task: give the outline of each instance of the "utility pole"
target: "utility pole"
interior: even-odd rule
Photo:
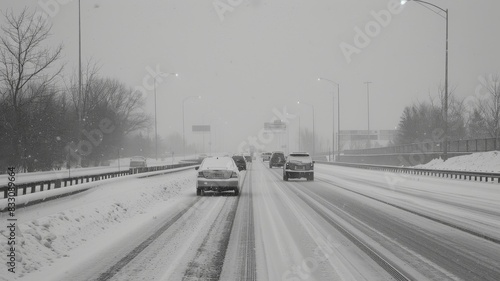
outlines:
[[[370,132],[370,116],[369,92],[369,85],[373,82],[366,81],[368,82],[364,82],[367,86],[367,123],[368,127],[367,138],[367,143],[369,149],[371,147]]]

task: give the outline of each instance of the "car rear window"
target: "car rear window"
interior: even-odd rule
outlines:
[[[304,157],[308,157],[310,155],[306,153],[291,153],[290,156]]]
[[[200,169],[231,169],[235,167],[231,158],[225,157],[223,158],[205,158],[202,163],[200,167]]]
[[[302,155],[296,156],[298,155],[293,155],[291,154],[288,159],[288,161],[293,162],[309,163],[312,162],[312,158],[308,155]]]
[[[242,156],[233,156],[233,158],[232,156],[233,160],[238,161],[243,161],[244,159],[244,157]]]
[[[146,161],[146,159],[141,157],[132,157],[130,160],[130,162],[138,163],[137,162],[141,163],[145,163]]]

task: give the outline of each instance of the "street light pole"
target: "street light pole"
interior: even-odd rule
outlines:
[[[79,106],[80,106],[82,82],[82,78],[81,61],[81,0],[79,0],[78,7],[78,20],[79,40],[79,84],[78,93],[79,101],[78,99]],[[81,114],[80,111],[80,107],[79,110],[79,114]],[[79,117],[79,122],[80,120],[80,115]]]
[[[298,117],[299,121],[298,128],[298,150],[301,151],[300,140],[300,130],[301,128],[300,115]]]
[[[312,135],[313,133],[313,150],[312,155],[314,158],[315,152],[315,119],[314,106],[311,104],[306,103],[302,102],[304,104],[311,106],[312,110],[312,116],[313,130]],[[301,102],[299,101],[296,103],[300,104]]]
[[[314,107],[315,106],[311,105],[312,109],[313,119],[313,158],[315,154],[315,116]]]
[[[337,102],[338,107],[337,114],[338,112],[337,124],[338,122],[337,127],[338,132],[337,135],[338,139],[337,140],[337,161],[340,161],[340,128],[340,100],[339,85],[338,87],[338,104]]]
[[[120,163],[120,152],[121,148],[119,146],[118,149],[118,171],[121,172]]]
[[[201,124],[206,125],[207,125],[208,122],[209,130],[209,148],[210,150],[211,134],[211,119],[210,117],[207,123],[207,117],[206,119],[207,114],[210,114],[214,112],[215,111],[210,111],[202,114],[202,117]],[[205,146],[205,131],[203,131],[202,134],[202,148],[203,153],[206,153]],[[211,155],[211,152],[210,153]]]
[[[186,97],[183,101],[182,112],[182,127],[183,135],[182,139],[183,151],[183,159],[185,159],[185,127],[184,106],[186,99]]]
[[[288,155],[291,151],[290,150],[290,138],[289,133],[290,127],[288,123],[287,128],[287,153]]]
[[[449,20],[448,13],[448,9],[445,10],[446,18],[446,38],[445,65],[445,99],[444,110],[445,132],[444,147],[443,156],[444,160],[447,160],[448,154],[448,134],[449,136],[448,127],[448,24]]]
[[[156,87],[156,76],[159,75],[163,74],[167,75],[164,77],[167,78],[171,75],[176,75],[174,76],[178,77],[178,73],[160,73],[154,76],[153,75],[154,89],[154,106],[155,124],[155,158],[157,162],[158,160],[158,148],[157,135],[158,137],[157,130],[157,105],[156,100],[157,102]]]
[[[334,93],[332,93],[332,159],[333,157],[334,159],[335,149],[335,144],[334,146],[335,140],[334,142],[335,136],[335,132],[334,123],[335,125],[334,118]],[[337,83],[329,79],[324,78],[320,77],[319,79],[318,77],[318,81],[326,81],[337,86],[337,90],[338,98],[340,97],[340,88],[339,83]],[[340,115],[339,113],[340,107],[338,107],[338,130],[340,130]],[[339,149],[337,149],[337,153],[339,153]],[[339,99],[338,102],[339,104]],[[332,160],[333,163],[333,159]]]
[[[369,84],[373,82],[364,82],[367,86],[367,121],[368,127],[367,138],[368,142],[367,143],[369,148],[371,147],[370,132],[370,118],[369,101]]]
[[[182,106],[182,127],[183,135],[182,139],[183,147],[183,157],[185,160],[185,118],[184,113],[185,103],[188,99],[192,98],[196,98],[201,99],[201,96],[188,96],[183,99]]]
[[[286,130],[287,136],[287,154],[291,153],[292,151],[290,147],[290,131],[291,123],[289,122],[287,122]],[[287,112],[286,115],[288,121],[288,117],[293,116],[293,115]]]
[[[156,162],[158,159],[158,152],[157,135],[157,105],[156,100],[157,102],[156,87],[156,77],[153,77],[154,81],[154,105],[155,123],[155,156]]]
[[[82,92],[81,94],[82,88],[82,80],[81,59],[81,1],[79,0],[78,3],[78,52],[79,56],[78,67],[78,75],[79,79],[78,90],[78,99],[77,104],[78,110],[77,108],[78,114],[78,127],[77,138],[79,142],[80,140],[82,129],[82,111],[81,106]],[[78,161],[77,165],[80,165],[81,157],[78,157]]]
[[[404,5],[406,2],[411,1],[417,2],[431,6],[445,13],[444,19],[445,17],[445,92],[443,109],[444,121],[444,136],[443,159],[447,161],[448,155],[448,144],[449,134],[448,129],[449,131],[448,120],[448,57],[449,35],[448,37],[449,31],[449,14],[448,9],[444,9],[432,3],[420,0],[401,0],[401,4]]]

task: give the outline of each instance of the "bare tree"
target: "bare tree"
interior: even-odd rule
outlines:
[[[41,97],[52,84],[62,70],[63,66],[58,67],[52,71],[48,71],[61,56],[62,44],[53,49],[42,45],[50,36],[51,27],[44,18],[25,8],[21,13],[16,16],[12,10],[7,10],[3,15],[7,21],[1,28],[3,33],[0,37],[0,103],[10,111],[7,119],[4,115],[4,127],[11,138],[12,156],[14,164],[21,164],[19,159],[24,158],[24,141],[27,136],[22,136],[22,132],[26,132],[25,127],[30,125],[23,122],[22,118],[31,104]],[[27,90],[30,84],[36,86],[36,90]]]
[[[94,100],[109,112],[113,112],[116,118],[114,121],[116,122],[120,129],[125,135],[137,130],[144,129],[150,125],[150,118],[146,115],[142,109],[144,105],[144,99],[140,93],[127,86],[123,83],[115,79],[103,78],[96,79],[91,87],[91,92]]]
[[[480,110],[476,107],[472,111],[469,115],[469,117],[467,121],[468,137],[471,139],[478,138],[486,138],[490,137],[490,135],[488,131],[486,121]]]
[[[149,119],[140,108],[144,105],[144,100],[140,94],[116,79],[103,78],[99,74],[100,67],[94,62],[89,60],[83,71],[83,83],[81,96],[78,93],[78,82],[74,77],[70,82],[68,86],[66,86],[67,90],[70,94],[75,113],[82,118],[81,123],[80,130],[88,126],[94,126],[88,122],[93,118],[99,115],[98,110],[105,110],[113,113],[117,116],[118,120],[113,120],[120,123],[125,134],[149,126]]]
[[[100,92],[96,92],[93,88],[95,84],[99,78],[99,73],[100,67],[97,63],[92,60],[88,60],[86,65],[82,71],[82,89],[80,95],[78,88],[79,87],[78,76],[76,73],[71,79],[69,86],[66,87],[71,94],[71,100],[76,114],[79,122],[79,130],[85,126],[84,118],[88,116],[90,112],[96,108],[98,104],[104,100],[103,95],[100,95]]]
[[[23,90],[28,83],[33,82],[43,87],[52,83],[62,70],[63,66],[61,66],[52,73],[47,75],[47,69],[56,61],[60,58],[62,48],[62,44],[52,51],[48,48],[42,46],[42,43],[49,38],[51,26],[40,16],[36,16],[35,12],[30,12],[25,8],[17,17],[11,9],[3,14],[6,19],[6,25],[1,28],[4,34],[0,39],[0,63],[2,67],[0,71],[1,92],[2,96],[7,97],[13,107],[17,107],[22,106],[22,102],[30,102],[36,95],[26,99]]]
[[[99,131],[102,122],[107,122],[112,130],[105,132],[99,132],[93,136],[94,140],[91,151],[85,151],[77,152],[77,147],[72,147],[72,155],[77,157],[75,160],[78,165],[92,165],[100,162],[102,157],[113,154],[117,147],[121,147],[126,135],[134,131],[148,127],[150,124],[150,119],[142,109],[144,102],[142,95],[118,80],[100,77],[98,71],[98,67],[94,64],[89,63],[84,72],[84,83],[81,95],[78,95],[74,81],[70,82],[71,86],[67,87],[74,109],[75,114],[74,118],[78,118],[76,124],[73,134],[72,140],[79,144],[81,140],[87,140],[89,133]]]
[[[500,136],[500,75],[496,74],[498,75],[493,75],[486,81],[485,85],[483,85],[486,91],[486,97],[478,102],[478,108],[485,121],[489,135],[492,137],[499,138]]]
[[[444,104],[444,94],[440,89],[439,94],[436,98],[429,93],[429,101],[420,102],[418,101],[405,108],[401,117],[398,129],[398,135],[396,139],[396,144],[402,144],[417,143],[425,141],[434,141],[439,142],[443,139],[435,139],[436,135],[433,133],[442,130],[448,125],[448,138],[451,140],[463,139],[466,135],[466,111],[463,100],[457,99],[451,92],[448,101],[448,121],[445,125],[443,108]],[[439,103],[435,102],[437,98]]]

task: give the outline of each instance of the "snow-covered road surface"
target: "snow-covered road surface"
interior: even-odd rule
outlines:
[[[16,274],[1,274],[1,280],[275,280],[406,280],[500,280],[500,268],[495,264],[500,258],[500,189],[498,184],[461,181],[421,176],[403,176],[391,173],[316,164],[314,182],[300,180],[282,181],[280,168],[270,169],[256,160],[245,174],[242,192],[239,197],[220,195],[200,197],[195,196],[195,169],[146,178],[134,178],[102,185],[75,195],[19,209],[15,214],[18,221]],[[6,230],[2,228],[0,255],[6,257]],[[6,213],[1,213],[2,222],[6,222]]]

